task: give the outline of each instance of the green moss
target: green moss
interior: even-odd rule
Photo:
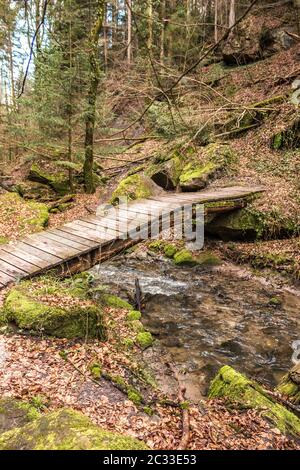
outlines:
[[[181,250],[175,254],[174,259],[174,263],[179,266],[194,266],[198,263],[197,262],[194,258],[192,253],[188,250],[187,249],[183,249]]]
[[[143,409],[144,413],[148,415],[149,416],[153,416],[154,412],[152,408],[149,406],[145,406]]]
[[[92,364],[90,368],[90,371],[93,377],[93,378],[97,380],[101,378],[102,372],[102,368],[100,364],[96,363],[94,364]]]
[[[220,370],[218,374],[211,384],[209,391],[209,398],[225,398],[232,403],[242,407],[260,409],[263,416],[267,417],[274,425],[284,433],[289,433],[300,436],[300,420],[296,416],[281,405],[276,402],[255,382],[248,379],[244,376],[228,366],[224,366]]]
[[[155,194],[156,186],[151,179],[144,176],[140,174],[136,174],[127,177],[121,181],[116,189],[113,193],[110,201],[113,205],[118,202],[119,198],[126,197],[129,201],[138,199],[147,198]]]
[[[132,388],[130,388],[127,393],[128,399],[134,403],[134,404],[138,406],[141,405],[143,398],[139,392]]]
[[[288,397],[288,400],[297,405],[300,405],[300,365],[296,365],[290,372],[283,377],[277,388],[280,393]]]
[[[280,301],[282,300],[277,297],[273,297],[269,300],[269,304],[273,306],[277,306],[281,305],[282,302]]]
[[[14,428],[19,427],[31,422],[36,419],[40,417],[40,414],[36,408],[29,403],[25,402],[12,398],[4,398],[0,400],[0,434]]]
[[[215,266],[220,265],[222,261],[221,260],[218,256],[213,253],[209,252],[210,251],[205,251],[196,257],[197,263],[197,264],[205,266]]]
[[[28,206],[36,212],[36,216],[35,216],[28,220],[28,223],[36,227],[41,229],[47,226],[49,221],[49,212],[47,206],[44,204],[38,203],[33,201],[29,201],[31,202],[28,202]]]
[[[10,242],[8,241],[10,241],[8,237],[6,237],[0,236],[0,245],[2,244],[6,244]]]
[[[114,295],[108,294],[103,294],[102,296],[102,300],[106,303],[105,304],[111,307],[118,308],[122,309],[133,310],[133,307],[129,303],[118,297]]]
[[[144,331],[144,327],[140,320],[134,320],[130,322],[130,326],[133,331],[137,333],[145,332]]]
[[[191,162],[184,167],[180,176],[180,186],[183,187],[192,183],[196,180],[194,184],[200,185],[203,187],[205,186],[209,177],[213,175],[217,168],[216,164],[212,162],[209,162],[204,165],[200,163],[195,162]]]
[[[8,322],[14,322],[19,328],[62,338],[84,338],[88,337],[105,339],[105,330],[102,321],[102,312],[96,304],[84,305],[82,307],[79,301],[77,305],[73,305],[62,307],[52,306],[44,302],[36,300],[35,293],[37,296],[42,292],[38,289],[34,292],[28,294],[29,281],[20,284],[9,292],[4,302],[3,311]],[[62,282],[60,295],[65,294],[74,299],[78,298],[72,290],[68,290]]]
[[[165,244],[165,242],[161,240],[156,240],[152,242],[148,245],[149,250],[156,252],[160,252],[163,248]]]
[[[139,311],[131,310],[133,311],[130,311],[127,315],[126,319],[129,321],[133,321],[140,320],[142,316],[141,312]]]
[[[132,349],[134,346],[134,341],[130,338],[124,338],[122,341],[122,343],[125,347],[127,349]]]
[[[6,432],[0,436],[0,450],[147,450],[146,445],[134,438],[107,431],[92,424],[89,419],[80,413],[69,409],[63,409],[43,416],[36,420],[32,423],[17,429]]]
[[[173,258],[177,251],[177,247],[171,244],[166,244],[164,247],[164,254],[169,258]]]
[[[137,344],[143,349],[145,349],[152,346],[154,341],[151,333],[149,332],[141,332],[137,334],[136,339]]]
[[[283,137],[282,133],[279,133],[274,136],[272,146],[275,150],[279,150],[282,147],[283,143]]]
[[[37,163],[34,163],[31,167],[28,178],[32,181],[47,185],[50,187],[61,196],[66,195],[70,190],[69,182],[64,173],[54,175],[47,172],[43,170],[39,167]]]

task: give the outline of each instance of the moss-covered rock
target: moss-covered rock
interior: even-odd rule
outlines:
[[[176,153],[170,160],[161,162],[161,163],[151,165],[147,170],[146,174],[154,181],[157,185],[165,190],[174,190],[178,185],[181,173],[184,165],[185,159],[182,154]]]
[[[31,423],[19,428],[6,432],[0,436],[0,450],[146,450],[148,446],[134,438],[107,431],[92,424],[89,419],[80,413],[69,409],[63,409],[43,416]]]
[[[51,174],[39,167],[37,163],[35,163],[31,166],[28,178],[29,180],[46,185],[50,187],[57,193],[62,196],[66,195],[70,189],[69,182],[64,173],[55,175],[51,173]]]
[[[278,385],[277,390],[284,395],[288,396],[289,400],[297,405],[300,404],[300,364],[298,364],[290,371],[286,374]]]
[[[102,320],[102,313],[100,307],[95,303],[89,300],[86,300],[81,286],[68,286],[65,282],[49,281],[46,286],[25,281],[9,291],[5,299],[2,314],[6,319],[6,321],[15,323],[19,328],[62,338],[98,338],[103,339],[105,336],[105,331]]]
[[[191,266],[191,267],[199,265],[206,266],[215,266],[221,263],[221,261],[219,257],[213,253],[206,251],[196,254],[194,254],[190,251],[186,249],[183,249],[175,253],[174,258],[174,263],[179,266]]]
[[[244,376],[228,366],[222,367],[210,386],[209,393],[209,398],[224,398],[238,407],[248,408],[252,408],[260,410],[263,416],[267,418],[279,429],[284,433],[300,436],[300,419],[280,404],[273,400],[273,398],[254,381],[248,379]]]
[[[20,427],[27,424],[40,417],[40,414],[35,407],[28,403],[12,398],[4,398],[0,400],[0,435],[5,432],[10,430],[14,428]]]
[[[133,306],[124,300],[114,295],[105,293],[101,296],[102,301],[107,305],[111,307],[118,308],[122,309],[133,310]]]
[[[179,181],[180,186],[183,191],[196,191],[205,187],[211,179],[215,177],[218,173],[222,171],[235,160],[234,155],[229,145],[218,144],[214,143],[209,145],[203,149],[196,155],[192,156],[182,170]]]
[[[214,219],[211,223],[206,226],[206,231],[214,235],[217,235],[224,240],[244,239],[253,240],[258,238],[262,238],[265,228],[265,217],[264,215],[247,208],[224,214]]]
[[[118,203],[120,197],[127,198],[128,201],[139,199],[146,198],[157,195],[161,195],[164,191],[156,185],[150,178],[144,175],[140,174],[136,174],[127,177],[121,181],[116,189],[113,193],[110,202],[114,204]]]
[[[264,212],[257,209],[253,205],[249,204],[246,208],[225,213],[215,218],[211,223],[207,224],[205,228],[207,232],[218,236],[225,241],[232,240],[245,240],[268,239],[297,236],[300,231],[300,219],[296,217],[292,218],[286,216],[278,210],[272,210],[268,212]]]
[[[140,320],[142,315],[140,311],[133,310],[131,311],[127,314],[126,320],[127,319],[129,321],[138,321]]]
[[[137,334],[136,339],[137,344],[143,349],[147,349],[147,348],[152,346],[154,341],[151,333],[143,331]]]
[[[197,261],[195,259],[193,255],[190,251],[186,249],[183,249],[179,251],[174,255],[174,263],[179,266],[193,266],[197,265]]]
[[[1,216],[0,220],[1,242],[2,243],[9,241],[10,237],[20,236],[24,234],[32,233],[43,230],[43,228],[48,224],[49,216],[47,205],[33,201],[26,201],[16,193],[6,193],[0,195],[0,212]]]

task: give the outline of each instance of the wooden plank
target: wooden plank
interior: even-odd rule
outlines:
[[[35,265],[23,260],[24,259],[18,258],[14,253],[13,255],[9,253],[0,250],[0,260],[6,261],[7,262],[13,266],[18,266],[18,268],[23,270],[25,273],[30,274],[35,272],[39,270],[39,267],[35,266]]]
[[[27,275],[27,273],[19,268],[18,266],[13,266],[5,261],[4,260],[0,260],[0,270],[5,273],[13,277],[20,278],[21,278]]]
[[[71,247],[80,251],[83,252],[89,251],[89,247],[80,243],[68,239],[59,235],[57,235],[48,231],[47,230],[44,234],[43,232],[43,237],[60,243],[68,247]]]
[[[100,243],[104,242],[102,241],[113,240],[114,236],[104,232],[103,230],[96,230],[92,228],[78,223],[78,221],[74,221],[74,222],[66,224],[63,229],[65,230],[65,228],[70,228],[76,231],[80,235],[89,237],[89,239],[97,241]]]
[[[36,240],[34,242],[26,239],[21,242],[20,243],[21,249],[25,251],[31,254],[31,253],[45,261],[46,261],[46,265],[52,265],[61,262],[61,256],[59,256],[51,251],[47,251],[47,247],[44,245],[40,243]]]
[[[63,238],[77,242],[87,247],[93,248],[99,245],[95,242],[85,238],[79,236],[69,231],[64,231],[60,228],[56,229],[52,229],[47,231],[47,234],[51,233],[59,236]]]
[[[43,259],[42,260],[40,256],[36,256],[35,252],[40,252],[40,250],[31,250],[31,248],[21,242],[19,242],[16,246],[11,248],[6,246],[2,248],[2,250],[19,258],[36,266],[40,268],[44,268],[48,266],[52,261],[47,260]],[[59,261],[60,261],[59,258],[53,258]]]
[[[99,236],[94,236],[94,234],[88,231],[82,231],[83,227],[81,226],[76,226],[76,229],[71,227],[70,225],[67,226],[65,225],[59,228],[59,230],[67,234],[70,234],[78,237],[87,241],[88,242],[93,243],[96,247],[100,244],[106,241],[106,239],[98,237]],[[78,230],[79,227],[79,232]]]
[[[31,246],[36,247],[61,259],[66,259],[70,257],[78,255],[80,252],[80,250],[69,247],[57,242],[50,240],[46,237],[45,238],[41,232],[38,236],[34,236],[28,237],[23,242]]]
[[[100,221],[96,223],[90,222],[84,222],[86,221],[80,219],[75,222],[80,225],[87,227],[85,228],[94,230],[100,234],[104,233],[108,235],[110,235],[115,238],[116,238],[123,233],[112,226],[112,222],[110,227],[109,228],[105,222],[104,222],[100,220]]]
[[[14,282],[18,279],[17,278],[7,274],[1,271],[0,272],[0,282],[5,285],[9,284],[8,283]]]

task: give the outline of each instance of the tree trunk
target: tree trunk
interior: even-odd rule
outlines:
[[[129,66],[131,64],[132,52],[132,9],[131,11],[132,5],[132,0],[127,0],[127,62]]]
[[[235,24],[236,20],[236,13],[235,4],[235,0],[231,0],[230,3],[229,21],[229,28],[230,28]]]
[[[94,154],[93,156],[94,136],[94,132],[96,112],[97,93],[100,80],[100,76],[99,53],[98,46],[100,34],[103,25],[105,10],[105,0],[97,0],[97,17],[90,35],[90,50],[89,54],[90,70],[90,81],[88,93],[88,107],[86,115],[85,148],[84,179],[86,192],[90,194],[95,193],[95,188],[93,174]]]
[[[214,25],[215,29],[214,35],[215,39],[215,43],[219,42],[218,41],[218,0],[215,0],[215,21],[214,19],[215,27]]]

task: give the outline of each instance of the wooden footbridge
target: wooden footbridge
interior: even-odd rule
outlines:
[[[205,213],[222,212],[244,207],[247,203],[248,197],[264,190],[259,187],[229,187],[213,189],[195,193],[171,193],[158,197],[135,201],[129,204],[126,212],[112,208],[108,209],[105,214],[91,215],[66,224],[58,228],[51,229],[32,235],[14,243],[0,246],[0,290],[12,283],[52,270],[59,275],[67,275],[86,270],[98,263],[108,259],[125,248],[133,245],[141,240],[135,234],[156,223],[161,229],[161,222],[165,214],[173,214],[188,205],[196,206],[200,204],[205,204]]]

